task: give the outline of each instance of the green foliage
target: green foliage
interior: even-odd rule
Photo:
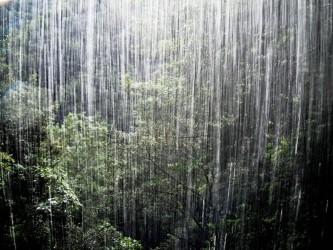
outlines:
[[[5,152],[1,152],[0,150],[0,166],[2,170],[4,170],[8,172],[11,170],[11,165],[15,162],[11,155],[10,155]]]
[[[69,114],[64,120],[62,124],[56,124],[50,123],[47,127],[47,139],[41,145],[38,171],[41,178],[46,181],[45,200],[37,205],[37,210],[49,214],[54,213],[54,216],[66,216],[68,231],[67,241],[72,245],[90,249],[102,247],[108,249],[116,249],[120,248],[133,249],[140,249],[140,245],[138,242],[123,236],[108,222],[111,215],[112,197],[114,195],[112,192],[115,180],[114,163],[109,142],[110,138],[108,128],[106,123],[81,114]],[[60,221],[54,220],[54,230],[60,229],[62,225]],[[82,227],[78,225],[73,226],[73,222],[78,220],[78,213],[84,216],[79,220]]]
[[[9,66],[7,62],[6,61],[6,54],[2,51],[0,51],[0,93],[8,86],[9,82]],[[1,93],[0,95],[1,97]]]

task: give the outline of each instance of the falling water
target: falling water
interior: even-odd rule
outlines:
[[[73,249],[81,242],[80,248],[108,247],[107,232],[99,243],[97,236],[111,224],[125,235],[139,240],[145,248],[177,249],[307,249],[319,247],[327,241],[332,223],[332,171],[330,165],[333,159],[332,107],[333,103],[333,5],[331,0],[191,0],[87,0],[15,0],[1,9],[1,79],[0,92],[2,128],[0,140],[1,150],[13,156],[15,163],[26,167],[25,187],[29,190],[22,194],[36,209],[30,212],[34,225],[45,219],[44,229],[49,235],[47,248]],[[22,230],[24,222],[17,219],[18,207],[11,216]],[[9,192],[8,187],[3,184],[3,192]]]

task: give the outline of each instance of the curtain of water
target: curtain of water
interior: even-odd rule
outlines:
[[[313,129],[319,130],[332,119],[332,69],[333,6],[330,0],[272,0],[207,0],[121,0],[117,1],[101,0],[33,0],[15,0],[10,7],[9,58],[13,82],[29,82],[34,74],[37,78],[39,105],[59,103],[59,121],[68,114],[85,112],[87,116],[98,116],[110,123],[110,128],[128,134],[127,143],[138,145],[125,154],[116,139],[111,149],[116,161],[126,161],[125,171],[129,177],[119,184],[117,180],[121,170],[115,170],[114,190],[125,189],[130,191],[130,199],[124,195],[115,197],[113,203],[115,221],[122,225],[124,231],[131,236],[159,241],[156,231],[163,230],[157,225],[164,211],[156,205],[152,222],[145,221],[148,214],[143,213],[143,225],[137,225],[142,219],[137,217],[140,201],[163,191],[161,183],[153,193],[136,190],[141,183],[156,179],[158,175],[172,175],[169,166],[179,161],[188,163],[178,176],[170,177],[170,188],[178,190],[181,182],[185,213],[175,212],[173,234],[184,240],[175,242],[175,248],[189,248],[198,212],[203,229],[210,223],[214,224],[213,236],[216,249],[225,249],[228,239],[227,220],[232,214],[241,220],[234,229],[243,232],[248,224],[246,212],[260,205],[259,186],[268,177],[273,184],[280,172],[279,168],[285,159],[279,159],[281,150],[287,150],[295,161],[290,171],[288,193],[294,193],[296,201],[286,205],[282,203],[276,192],[271,191],[268,198],[280,221],[284,215],[297,221],[304,191],[302,185],[309,171],[296,161],[301,156],[309,163],[314,144]],[[332,153],[330,138],[333,133],[329,130],[316,132],[319,141],[326,132],[327,155]],[[205,191],[195,192],[203,175],[206,180]],[[177,219],[185,217],[184,229],[177,228]],[[243,246],[245,238],[243,234],[235,248]],[[275,158],[268,169],[268,154]],[[140,175],[140,170],[148,166],[149,170]],[[144,147],[140,141],[150,141]]]

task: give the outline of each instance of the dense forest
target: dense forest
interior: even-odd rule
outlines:
[[[333,5],[331,0],[29,0],[13,0],[0,8],[0,249],[238,249],[329,249],[333,247],[333,154]]]

